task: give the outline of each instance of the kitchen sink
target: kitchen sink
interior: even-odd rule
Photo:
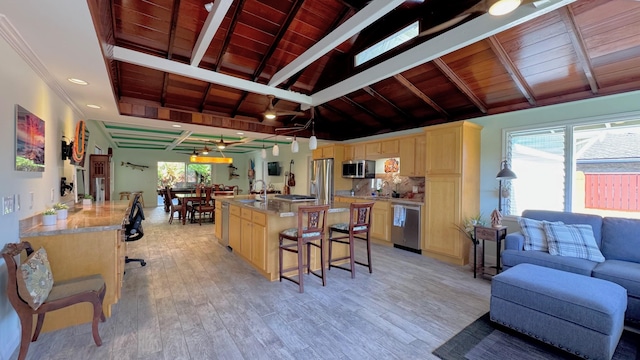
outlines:
[[[235,200],[237,201],[244,204],[250,204],[255,202],[259,200],[251,199],[238,199],[240,200]]]

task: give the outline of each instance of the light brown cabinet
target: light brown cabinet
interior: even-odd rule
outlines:
[[[391,237],[390,234],[391,227],[390,206],[390,202],[386,201],[376,201],[373,207],[371,217],[371,237],[388,242],[390,242]]]
[[[387,156],[391,157],[392,156],[398,156],[399,154],[399,145],[400,141],[397,139],[392,139],[394,140],[389,140],[381,141],[381,154]]]
[[[336,145],[328,145],[330,146],[325,146],[319,147],[316,149],[312,151],[312,156],[314,160],[318,159],[329,158],[334,158],[336,154]],[[341,149],[342,151],[342,146]]]
[[[267,262],[266,258],[267,250],[266,248],[267,244],[267,228],[266,215],[253,210],[252,215],[251,242],[251,262],[260,269],[267,272]]]
[[[215,209],[214,213],[215,225],[214,229],[215,233],[214,235],[221,240],[222,236],[222,209],[221,211],[222,206],[221,201],[217,200],[215,202]]]
[[[229,246],[235,251],[240,252],[241,246],[241,227],[240,208],[234,205],[230,205],[229,208]]]
[[[467,237],[458,231],[455,225],[462,223],[463,219],[477,215],[479,211],[480,134],[481,126],[465,121],[460,121],[426,128],[426,155],[427,173],[425,181],[425,207],[423,217],[424,221],[423,254],[454,264],[463,265],[468,263],[470,243]]]
[[[353,160],[361,160],[365,159],[366,153],[364,144],[353,144],[352,146]]]
[[[400,161],[400,175],[414,177],[421,176],[419,177],[425,176],[425,147],[426,139],[425,135],[420,135],[418,136],[413,136],[402,140],[399,145]]]

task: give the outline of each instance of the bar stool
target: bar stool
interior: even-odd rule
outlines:
[[[298,284],[300,293],[304,293],[303,276],[304,263],[303,260],[303,253],[304,245],[306,245],[307,259],[307,272],[316,276],[322,279],[322,285],[326,287],[326,278],[324,264],[324,231],[326,220],[326,216],[329,209],[329,205],[315,205],[311,206],[299,206],[297,218],[298,227],[286,229],[279,233],[279,277],[281,282],[283,278]],[[311,270],[311,245],[320,249],[320,257],[321,275]],[[297,254],[297,265],[283,270],[283,251],[291,252]],[[282,272],[288,272],[297,268],[298,279],[297,281],[292,277],[284,276]]]
[[[131,192],[121,191],[123,192],[119,192],[120,198],[120,200],[124,200],[126,198],[127,200],[131,200],[130,199]]]
[[[371,253],[370,244],[371,210],[374,204],[372,201],[367,203],[351,203],[350,208],[349,223],[342,223],[334,224],[329,227],[329,257],[328,266],[329,270],[333,267],[352,272],[350,277],[355,278],[355,264],[363,265],[369,268],[369,273],[372,273]],[[354,252],[356,239],[365,241],[367,249],[367,263],[356,261]],[[350,255],[336,258],[332,258],[332,246],[334,242],[348,245]],[[349,259],[349,268],[337,265],[333,265],[334,262],[340,261]],[[342,234],[334,237],[333,232]]]

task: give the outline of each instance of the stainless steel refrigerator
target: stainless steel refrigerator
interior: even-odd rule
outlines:
[[[311,161],[310,187],[309,191],[311,196],[315,196],[319,201],[319,203],[330,203],[333,201],[334,189],[334,159],[319,159]]]

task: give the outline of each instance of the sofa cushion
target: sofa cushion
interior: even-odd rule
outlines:
[[[640,264],[638,263],[616,260],[608,260],[597,265],[594,269],[592,275],[594,277],[610,281],[618,284],[626,288],[629,296],[640,298]]]
[[[547,237],[549,248],[549,254],[554,255],[576,257],[598,262],[602,262],[605,260],[596,243],[591,226],[586,224],[579,224],[569,225],[545,222],[543,224]]]
[[[539,220],[545,220],[553,222],[559,221],[565,224],[587,224],[591,225],[595,240],[599,248],[601,247],[602,233],[602,217],[597,215],[576,213],[554,211],[542,210],[526,210],[522,212],[522,217]]]
[[[533,251],[504,250],[501,255],[502,264],[507,267],[512,267],[522,263],[527,263],[565,271],[587,276],[591,276],[593,270],[598,263],[589,260],[578,258],[557,256],[551,255],[547,252]]]
[[[524,239],[523,249],[529,251],[531,250],[548,252],[548,243],[543,224],[547,220],[538,220],[521,217],[517,219],[522,231]],[[562,222],[558,222],[558,224],[562,224]]]
[[[603,220],[602,232],[603,240],[601,248],[603,254],[607,260],[622,260],[640,263],[640,220],[636,219],[619,218],[611,217],[605,217]]]

